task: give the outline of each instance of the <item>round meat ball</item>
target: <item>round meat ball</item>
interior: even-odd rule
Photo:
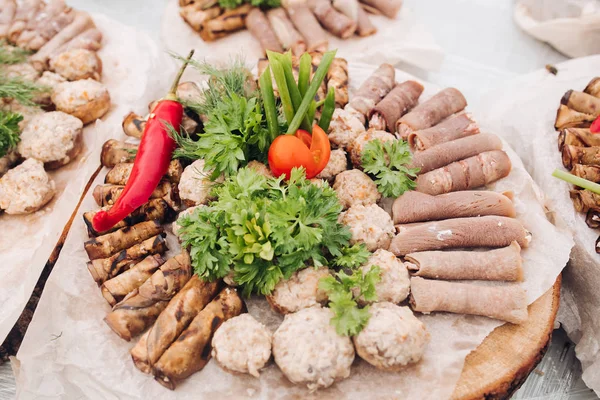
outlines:
[[[102,63],[96,52],[85,49],[75,48],[63,52],[53,57],[49,63],[51,70],[57,73],[69,81],[73,81],[90,78],[96,80],[100,79],[102,71]]]
[[[370,130],[356,136],[356,137],[349,146],[350,157],[353,164],[357,168],[361,167],[362,163],[362,151],[365,144],[372,140],[378,139],[382,142],[393,141],[397,140],[392,134],[385,131],[375,130]]]
[[[274,176],[269,168],[264,164],[258,161],[255,160],[248,162],[247,167],[253,170],[259,174],[267,178],[269,178],[274,177]]]
[[[363,275],[369,272],[372,266],[379,266],[381,273],[381,280],[375,284],[375,288],[378,302],[388,302],[396,304],[406,299],[410,290],[410,279],[407,267],[392,253],[386,250],[378,249],[370,256],[368,260],[361,268]],[[368,303],[361,297],[358,302],[364,305]]]
[[[350,169],[342,172],[336,176],[333,188],[336,192],[338,198],[344,209],[348,208],[355,205],[368,205],[375,204],[381,197],[376,185],[372,179],[363,172],[357,169]]]
[[[416,318],[408,307],[401,307],[388,302],[372,304],[369,309],[370,318],[367,324],[359,334],[353,337],[356,351],[361,358],[377,368],[385,370],[398,371],[410,364],[418,362],[422,357],[430,337],[423,323]]]
[[[310,391],[331,386],[335,382],[347,378],[350,374],[350,368],[355,356],[354,349],[350,338],[338,335],[335,329],[330,322],[333,314],[329,308],[316,306],[304,309],[292,314],[288,314],[273,336],[273,355],[276,363],[287,378],[292,382],[298,384],[306,384]]]
[[[0,180],[0,209],[2,209],[8,214],[25,214],[35,212],[45,205],[52,199],[55,194],[55,183],[48,176],[41,161],[30,158],[26,160],[21,164],[7,172]]]
[[[228,371],[243,373],[248,373],[255,377],[259,378],[259,370],[263,368],[271,357],[272,334],[265,326],[254,319],[251,315],[246,313],[227,320],[218,328],[214,334],[212,341],[212,355],[221,367]]]
[[[211,197],[210,193],[215,183],[219,183],[225,181],[222,175],[214,182],[210,180],[211,170],[205,170],[205,161],[201,159],[195,161],[190,165],[185,168],[181,176],[178,186],[180,199],[188,206],[191,206],[203,204],[207,204]]]
[[[328,136],[331,142],[341,148],[345,148],[360,134],[365,131],[364,124],[357,118],[356,114],[348,110],[336,108],[333,114],[328,131]]]
[[[109,111],[111,103],[108,91],[104,85],[92,79],[86,79],[70,82],[66,82],[56,85],[51,97],[52,101],[55,105],[57,110],[70,114],[82,120],[84,124],[90,123],[100,118]]]
[[[340,214],[340,223],[349,227],[352,235],[351,244],[360,243],[364,243],[369,251],[374,251],[378,249],[387,249],[395,232],[393,222],[389,214],[377,205],[373,204],[365,206],[359,204],[351,207],[346,211]]]
[[[318,304],[323,303],[327,300],[327,294],[318,288],[320,278],[329,276],[329,270],[325,267],[316,268],[308,267],[294,273],[289,279],[279,281],[270,295],[265,297],[274,310],[282,314],[292,313],[304,308],[310,307]]]
[[[27,124],[21,135],[21,140],[18,145],[18,151],[23,157],[30,158],[34,158],[44,162],[46,168],[51,169],[55,169],[67,164],[77,156],[81,150],[82,146],[82,133],[83,125],[81,120],[63,112],[56,111],[37,115]]]
[[[200,206],[196,206],[190,207],[183,211],[179,214],[177,220],[172,223],[172,231],[174,235],[180,239],[179,235],[179,231],[181,228],[178,222],[179,219],[187,215],[191,215],[194,211],[200,207],[204,206],[202,205],[198,205]]]
[[[331,180],[339,174],[347,169],[347,161],[346,152],[342,149],[331,150],[330,158],[326,166],[315,178]]]

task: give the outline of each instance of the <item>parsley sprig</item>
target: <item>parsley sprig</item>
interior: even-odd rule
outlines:
[[[383,142],[377,139],[367,142],[363,148],[362,155],[362,167],[365,172],[374,176],[379,192],[386,197],[397,197],[407,191],[412,190],[417,186],[414,180],[419,170],[418,168],[407,168],[412,158],[407,142],[400,140],[389,141]]]
[[[20,140],[20,129],[18,124],[23,120],[23,116],[17,113],[6,111],[0,111],[0,157],[5,156],[10,151],[15,148]]]

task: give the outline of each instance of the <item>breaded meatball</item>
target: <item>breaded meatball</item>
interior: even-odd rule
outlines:
[[[72,81],[90,78],[96,80],[100,79],[102,71],[102,63],[96,52],[80,48],[74,48],[63,52],[53,57],[49,63],[50,69],[70,81]]]
[[[258,161],[255,160],[248,162],[247,167],[253,170],[258,173],[258,174],[268,178],[274,177],[274,176],[269,168],[264,164]]]
[[[365,132],[364,124],[358,119],[354,113],[346,110],[337,108],[333,114],[328,131],[328,136],[331,142],[342,148],[346,148],[360,133]]]
[[[25,128],[21,134],[21,140],[18,145],[18,151],[23,157],[30,158],[34,158],[44,162],[46,168],[51,169],[55,169],[67,164],[80,152],[82,145],[82,133],[83,125],[81,120],[70,115],[59,111],[55,111],[42,114],[35,116]]]
[[[259,378],[259,370],[263,368],[269,360],[271,356],[272,334],[264,325],[260,323],[249,314],[245,313],[225,321],[215,332],[212,341],[212,355],[220,366],[228,371],[242,373],[248,373],[255,377]]]
[[[361,167],[362,161],[362,150],[365,144],[372,140],[378,139],[383,142],[392,141],[397,140],[394,135],[385,131],[375,130],[369,130],[357,136],[348,147],[350,153],[350,157],[352,162],[355,167]]]
[[[327,299],[326,293],[319,289],[318,285],[321,278],[329,276],[329,268],[323,267],[316,269],[312,267],[308,267],[294,273],[289,279],[279,281],[270,295],[265,297],[273,309],[278,312],[283,314],[292,313],[304,308],[310,307],[320,303],[324,303]]]
[[[43,86],[49,89],[37,95],[34,100],[37,104],[50,105],[51,103],[51,98],[52,92],[57,85],[66,81],[63,77],[55,73],[49,71],[45,71],[42,75],[37,81],[37,85]]]
[[[351,169],[340,173],[336,176],[333,188],[336,192],[338,198],[344,209],[346,209],[354,205],[366,205],[375,204],[381,197],[376,185],[372,179],[362,171],[355,169]]]
[[[410,288],[410,279],[407,267],[392,253],[386,250],[378,249],[370,256],[368,260],[361,268],[363,275],[370,271],[371,267],[375,265],[380,267],[381,275],[381,281],[375,285],[377,298],[377,302],[390,302],[395,304],[399,303],[407,298]],[[367,303],[364,299],[360,298],[359,301],[363,305]]]
[[[51,200],[55,193],[55,183],[48,176],[41,161],[33,159],[27,159],[21,164],[7,172],[0,180],[0,209],[4,209],[7,214],[25,214],[37,211]]]
[[[205,164],[204,160],[197,160],[185,168],[182,174],[178,186],[180,198],[187,206],[191,206],[203,204],[207,204],[211,198],[210,193],[215,183],[223,182],[224,179],[222,175],[214,182],[210,181],[211,170],[205,170]]]
[[[16,64],[4,66],[0,69],[4,75],[8,78],[20,78],[24,80],[31,81],[36,81],[40,75],[40,72],[34,68],[31,64],[27,63],[19,63],[21,64]]]
[[[326,166],[315,178],[331,180],[335,178],[335,176],[347,169],[347,161],[346,152],[342,149],[331,150],[330,158]]]
[[[355,356],[354,349],[350,338],[338,335],[335,329],[330,322],[333,314],[329,308],[316,306],[304,309],[292,314],[288,314],[273,336],[273,355],[276,363],[287,378],[292,382],[298,384],[306,384],[311,391],[331,386],[334,382],[347,378],[350,374],[350,368]]]
[[[183,211],[178,215],[177,220],[172,223],[172,230],[173,234],[179,238],[179,231],[181,228],[178,223],[178,220],[183,217],[187,215],[191,215],[197,208],[202,207],[204,206],[202,205],[198,205],[200,206],[196,206],[190,207]]]
[[[372,365],[380,369],[396,371],[401,369],[409,364],[418,362],[422,357],[430,337],[423,323],[416,318],[408,307],[401,307],[388,302],[371,304],[369,311],[371,317],[367,324],[359,334],[353,337],[354,345],[359,356]]]
[[[70,82],[66,82],[58,84],[53,91],[51,98],[57,110],[65,112],[81,119],[84,124],[92,122],[106,114],[110,108],[111,103],[108,91],[104,85],[92,79],[87,79]]]
[[[349,227],[352,235],[351,244],[360,243],[364,243],[369,251],[374,251],[379,248],[383,249],[387,249],[395,232],[393,222],[389,214],[381,208],[375,204],[364,206],[359,204],[351,207],[346,211],[340,214],[339,222]]]

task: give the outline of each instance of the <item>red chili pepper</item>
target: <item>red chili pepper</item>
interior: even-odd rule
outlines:
[[[107,211],[100,211],[93,217],[92,224],[95,231],[107,231],[139,207],[146,203],[168,169],[176,144],[168,132],[167,124],[171,125],[176,131],[180,129],[184,110],[182,104],[177,101],[176,91],[180,79],[188,63],[186,60],[180,69],[172,86],[166,97],[160,100],[150,115],[146,124],[130,176],[122,193],[112,207]],[[192,49],[187,59],[190,60],[194,52]]]
[[[600,116],[593,121],[593,122],[590,127],[590,132],[593,133],[600,133]]]

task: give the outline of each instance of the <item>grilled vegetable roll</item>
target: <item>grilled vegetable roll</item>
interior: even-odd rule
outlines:
[[[105,183],[124,186],[129,178],[133,167],[133,162],[128,163],[121,163],[114,165],[112,169],[107,174],[105,178]],[[163,179],[173,183],[178,183],[183,172],[183,166],[179,160],[172,160],[169,165],[167,172]]]
[[[150,331],[149,329],[142,335],[134,347],[130,351],[134,365],[142,372],[147,374],[151,374],[151,367],[149,363],[148,357],[147,346],[147,341]]]
[[[564,167],[570,170],[574,164],[593,165],[600,165],[600,146],[588,147],[580,147],[567,145],[563,147],[562,154],[562,160]]]
[[[586,219],[586,223],[590,229],[596,229],[600,228],[600,211],[596,211],[591,209],[587,212]]]
[[[11,25],[16,11],[17,7],[15,0],[0,0],[0,39],[4,39],[8,34]]]
[[[348,102],[348,84],[349,80],[348,75],[348,64],[346,59],[342,58],[334,58],[327,73],[327,90],[333,87],[335,94],[335,102],[336,108],[343,108]]]
[[[323,27],[331,33],[343,39],[351,37],[356,30],[357,25],[356,21],[350,18],[334,9],[329,0],[308,0],[309,7]]]
[[[435,195],[457,191],[474,189],[496,181],[507,176],[510,172],[511,168],[511,163],[509,157],[504,151],[497,150],[482,153],[478,155],[460,161],[454,162],[444,167],[436,169],[418,176],[416,181],[417,185],[416,190],[428,194]]]
[[[428,100],[415,107],[412,111],[405,115],[397,121],[395,130],[401,138],[406,139],[411,132],[420,130],[434,126],[446,118],[464,109],[467,105],[466,100],[460,91],[454,88],[446,88],[435,95]]]
[[[134,160],[136,155],[138,146],[134,144],[118,141],[114,139],[110,139],[103,144],[101,155],[101,164],[105,167],[111,168],[120,163],[131,162]]]
[[[106,185],[97,185],[93,191],[93,196],[96,202],[100,206],[113,205],[124,189],[124,186],[120,185],[104,184]],[[173,189],[173,184],[166,181],[161,181],[158,186],[151,195],[151,199],[158,199],[163,198],[173,209],[177,210],[179,206],[179,200],[177,194]]]
[[[559,135],[559,149],[561,152],[564,145],[581,146],[585,147],[586,146],[591,147],[596,146],[600,146],[600,135],[595,134],[591,133],[589,128],[566,128],[561,131]]]
[[[474,284],[431,280],[415,277],[411,281],[411,296],[410,300],[413,310],[427,314],[436,311],[485,316],[516,324],[524,323],[528,319],[527,301],[525,291],[517,285],[503,286],[482,286]]]
[[[283,53],[283,48],[264,13],[258,8],[253,8],[248,14],[246,20],[246,27],[250,32],[259,42],[265,52],[268,50]]]
[[[218,296],[196,315],[189,325],[164,353],[159,360],[153,367],[153,373],[157,382],[174,391],[177,381],[188,377],[203,368],[209,360],[211,355],[211,340],[214,333],[223,322],[242,313],[245,309],[245,305],[236,290],[231,288],[224,288]]]
[[[517,219],[500,216],[483,216],[481,217],[458,218],[439,221],[435,221],[417,224],[402,229],[392,240],[389,250],[398,256],[403,256],[410,253],[432,250],[459,248],[491,247],[495,248],[508,246],[515,240],[522,247],[527,247],[531,239],[531,235]]]
[[[587,212],[590,210],[600,211],[600,195],[585,189],[579,190],[570,190],[570,196],[573,202],[575,209],[579,212]]]
[[[396,122],[401,116],[405,114],[416,105],[421,94],[424,88],[420,83],[413,81],[407,81],[397,85],[378,103],[372,109],[369,114],[369,128],[380,130],[395,129]]]
[[[591,95],[596,97],[600,97],[600,77],[594,77],[586,87],[584,90],[584,92]]]
[[[282,46],[286,50],[291,50],[294,56],[301,56],[306,50],[306,44],[303,38],[293,25],[286,12],[282,7],[269,9],[266,14],[269,21],[274,32]]]
[[[142,117],[132,112],[128,113],[123,121],[122,126],[124,133],[128,136],[139,138],[141,138],[147,121]]]
[[[469,136],[459,139],[443,143],[423,151],[415,153],[410,165],[411,168],[419,168],[419,175],[444,166],[456,161],[462,160],[479,154],[488,151],[497,150],[501,150],[503,145],[499,137],[493,134],[486,133],[482,133],[477,135]]]
[[[558,107],[555,123],[555,129],[559,130],[570,127],[589,127],[594,120],[595,119],[594,115],[584,113],[573,110],[562,104]]]
[[[169,301],[187,282],[190,278],[192,273],[189,255],[185,252],[168,260],[139,287],[126,296],[121,302],[117,304],[104,320],[111,328],[116,333],[123,339],[128,341],[142,332],[153,323],[158,316],[166,307]]]
[[[365,4],[377,10],[382,14],[389,18],[395,18],[402,5],[402,0],[360,0]]]
[[[395,81],[395,71],[392,65],[384,63],[380,65],[376,71],[361,85],[348,104],[353,108],[365,116],[368,116],[370,112],[381,99],[385,97],[393,88]]]
[[[180,8],[180,15],[186,22],[190,26],[195,30],[199,32],[203,29],[206,22],[217,17],[223,13],[224,9],[217,5],[212,7],[207,8],[201,3],[193,3]]]
[[[165,232],[161,234],[147,239],[142,242],[111,256],[112,257],[101,259],[96,259],[87,263],[88,269],[95,281],[99,285],[116,276],[122,271],[140,262],[146,256],[154,254],[162,254],[168,250]]]
[[[244,29],[246,17],[253,7],[249,4],[245,4],[232,10],[227,10],[222,14],[212,19],[209,19],[204,22],[200,31],[199,32],[202,39],[206,41],[213,41],[217,39],[239,30]]]
[[[585,165],[579,164],[574,164],[571,173],[582,178],[589,180],[596,183],[600,183],[600,166]]]
[[[124,272],[104,282],[101,287],[102,294],[111,306],[122,300],[125,296],[145,282],[165,261],[160,255],[156,254],[147,257]]]
[[[461,113],[449,117],[435,126],[418,131],[412,132],[408,135],[408,142],[413,151],[421,151],[437,145],[443,143],[479,133],[479,128],[477,124],[473,119],[469,113]]]
[[[404,224],[435,220],[492,215],[511,217],[515,217],[516,213],[511,197],[513,193],[500,193],[489,191],[460,191],[434,196],[414,191],[408,191],[395,200],[392,207],[393,220],[395,224]]]
[[[306,45],[308,51],[326,51],[328,47],[328,40],[325,32],[307,5],[303,3],[296,3],[288,5],[286,8],[291,21],[296,28],[304,38]]]
[[[198,276],[194,275],[183,288],[169,303],[167,307],[159,316],[154,325],[150,328],[147,343],[148,358],[151,365],[155,364],[169,347],[180,335],[184,330],[198,314],[217,294],[220,286],[218,282],[206,282],[201,280]]]
[[[369,36],[375,34],[377,30],[376,26],[372,23],[366,11],[361,7],[358,8],[357,30],[357,34],[362,37]]]
[[[595,97],[587,93],[570,90],[566,92],[561,100],[561,104],[566,106],[569,108],[579,112],[595,116],[595,117],[600,116],[600,98]]]
[[[149,238],[163,232],[163,228],[158,221],[145,221],[130,227],[125,227],[118,230],[89,240],[84,243],[85,250],[91,260],[108,257],[120,251]]]
[[[480,280],[503,281],[521,281],[523,277],[522,264],[520,253],[521,247],[514,241],[508,246],[503,248],[485,251],[427,251],[407,254],[405,258],[408,268],[414,275],[428,278],[448,280]]]

